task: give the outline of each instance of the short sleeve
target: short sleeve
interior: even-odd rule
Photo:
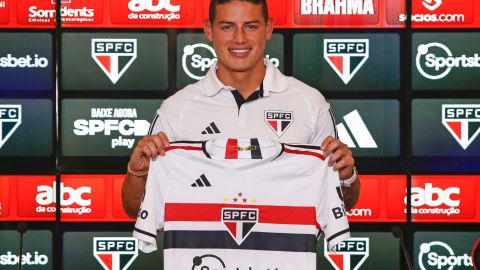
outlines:
[[[327,107],[323,107],[319,110],[318,114],[315,119],[315,121],[312,139],[309,143],[315,145],[320,145],[326,137],[331,136],[338,139],[338,135],[336,127],[335,119],[329,105]]]
[[[139,242],[139,249],[144,252],[147,253],[157,250],[156,240],[157,232],[158,231],[163,229],[164,221],[164,208],[165,202],[160,187],[160,180],[162,176],[158,174],[158,163],[162,159],[158,159],[155,161],[151,161],[145,189],[145,192],[134,229],[133,237],[138,238]]]
[[[172,124],[171,125],[172,120],[169,120],[166,114],[162,108],[162,106],[155,114],[149,129],[148,135],[152,135],[156,134],[160,132],[164,132],[169,140],[170,141],[175,141],[177,137],[175,134],[176,134],[175,129]]]
[[[337,244],[349,238],[350,238],[350,230],[343,200],[343,197],[340,185],[338,173],[333,170],[333,168],[328,166],[326,160],[319,168],[325,172],[321,189],[322,195],[317,206],[317,222],[319,223],[324,234],[330,251],[334,251]]]

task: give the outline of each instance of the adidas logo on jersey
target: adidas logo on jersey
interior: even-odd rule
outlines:
[[[203,174],[190,186],[195,187],[211,187],[211,185],[210,183],[204,174]]]
[[[378,148],[377,144],[373,138],[365,123],[359,114],[358,110],[354,110],[348,114],[343,117],[345,122],[360,148]],[[346,127],[343,123],[337,125],[338,134],[340,141],[346,144],[351,148],[356,148],[357,146],[354,142],[348,131]]]
[[[202,131],[202,134],[218,134],[222,132],[218,129],[218,128],[214,122],[211,122],[209,126],[208,125],[204,131]]]

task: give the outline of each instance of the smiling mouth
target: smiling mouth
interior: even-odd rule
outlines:
[[[230,49],[229,51],[235,54],[243,54],[247,53],[252,49]]]

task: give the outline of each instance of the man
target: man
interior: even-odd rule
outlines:
[[[354,169],[354,160],[348,147],[336,139],[335,125],[329,105],[318,91],[291,77],[286,77],[268,61],[264,60],[265,43],[272,38],[273,21],[268,15],[266,0],[211,0],[209,21],[205,21],[204,32],[209,41],[213,43],[218,59],[204,79],[181,90],[163,102],[151,127],[150,134],[139,141],[130,158],[127,175],[122,188],[122,197],[124,209],[130,217],[135,218],[139,209],[144,191],[150,160],[165,155],[164,149],[169,146],[169,141],[190,140],[204,140],[220,137],[250,138],[257,137],[267,137],[285,143],[295,143],[320,145],[326,156],[331,155],[329,163],[340,175],[346,208],[351,209],[358,199],[360,184]]]

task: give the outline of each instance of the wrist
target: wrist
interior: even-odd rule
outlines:
[[[130,165],[130,161],[127,166],[127,173],[138,177],[143,177],[147,175],[148,174],[148,170],[144,171],[145,172],[133,170]]]
[[[353,173],[352,177],[346,180],[340,180],[340,185],[343,187],[349,187],[356,181],[358,177],[358,173],[356,167],[353,168]]]

